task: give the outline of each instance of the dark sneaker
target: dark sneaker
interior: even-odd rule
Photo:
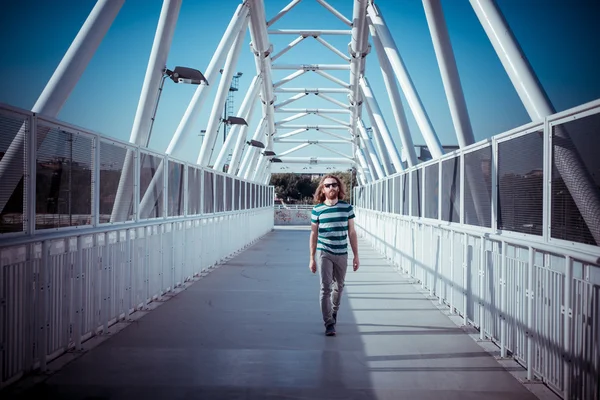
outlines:
[[[336,324],[337,322],[337,313],[333,313],[332,315],[334,322],[332,323]]]
[[[335,336],[336,334],[335,328],[333,324],[330,324],[326,326],[325,335],[328,336]]]

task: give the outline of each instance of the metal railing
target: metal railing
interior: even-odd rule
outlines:
[[[58,121],[44,118],[24,110],[2,105],[0,109],[0,144],[2,175],[0,226],[0,263],[0,387],[4,387],[34,369],[45,370],[48,362],[71,349],[81,350],[82,343],[138,310],[145,309],[149,303],[209,270],[233,254],[247,247],[273,228],[273,188],[243,180],[194,165]],[[130,184],[123,218],[112,216],[117,189],[122,181]],[[142,215],[140,204],[148,188],[154,192],[154,199]],[[122,179],[127,156],[133,159],[129,182]],[[163,175],[157,175],[158,165],[165,166]],[[15,147],[20,134],[23,144]]]
[[[542,381],[566,399],[600,398],[600,250],[589,233],[596,225],[584,232],[585,223],[573,201],[567,198],[552,157],[554,132],[559,126],[569,130],[588,170],[598,171],[597,156],[581,145],[598,149],[597,129],[600,115],[600,102],[596,101],[546,118],[543,122],[530,124],[388,178],[355,189],[358,230],[402,272],[410,275],[442,303],[480,331],[480,339],[490,339],[499,346],[502,357],[511,356],[526,368],[528,379]],[[475,155],[477,162],[478,170],[469,163],[469,155]],[[590,135],[584,141],[576,135]],[[597,217],[591,224],[600,224]],[[507,169],[507,159],[513,164]],[[520,151],[521,157],[513,157]]]

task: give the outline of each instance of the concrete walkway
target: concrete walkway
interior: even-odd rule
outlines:
[[[304,227],[285,227],[271,232],[263,239],[109,339],[67,365],[33,390],[35,398],[98,399],[362,399],[368,400],[399,399],[532,399],[537,398],[459,327],[366,244],[361,242],[361,269],[357,272],[348,269],[346,289],[339,314],[336,337],[325,337],[318,304],[319,276],[308,271],[308,230]]]

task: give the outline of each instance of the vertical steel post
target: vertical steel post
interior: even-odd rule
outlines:
[[[563,338],[563,394],[565,399],[571,399],[571,386],[572,364],[572,351],[571,347],[572,335],[572,300],[573,270],[573,263],[570,256],[565,256],[565,274],[564,289]]]
[[[534,323],[534,276],[535,278],[534,270],[535,266],[534,261],[535,250],[529,245],[528,252],[528,271],[527,294],[528,299],[527,306],[527,331],[528,329],[527,338],[527,381],[533,381],[534,355],[534,348],[535,344],[534,335],[535,328]]]
[[[506,358],[507,350],[506,337],[506,333],[507,325],[506,327],[507,307],[507,259],[506,248],[507,244],[504,240],[501,243],[501,274],[502,276],[499,282],[500,283],[501,297],[501,312],[502,314],[501,321],[500,344],[501,358]]]

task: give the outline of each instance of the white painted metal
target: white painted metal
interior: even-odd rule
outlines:
[[[321,108],[313,109],[291,108],[276,108],[276,113],[301,113],[318,114],[316,113],[323,114],[350,114],[350,110],[330,109],[325,109]]]
[[[327,73],[322,70],[315,70],[314,72],[319,75],[324,77],[329,80],[345,88],[349,88],[351,86],[350,85],[342,80],[335,77],[330,74]]]
[[[284,125],[286,126],[281,126],[280,129],[299,129],[308,130],[312,129],[317,130],[325,129],[336,130],[342,130],[346,131],[349,129],[345,126],[339,125],[303,125],[289,124]]]
[[[376,31],[371,21],[369,28],[378,58],[383,79],[391,104],[394,117],[402,145],[402,150],[406,157],[407,165],[410,167],[417,165],[418,162],[416,153],[406,118],[399,91],[394,77],[392,68]]]
[[[317,37],[313,38],[318,42],[322,44],[327,48],[346,61],[350,63],[351,59],[343,53],[328,42],[318,35]]]
[[[382,138],[374,116],[373,117],[373,112],[368,102],[366,102],[365,107],[368,115],[371,122],[371,128],[373,140],[380,160],[385,173],[382,177],[385,176],[389,176],[394,173],[392,164],[390,160],[389,154],[385,148],[385,144]]]
[[[379,131],[388,153],[391,161],[397,172],[404,170],[397,148],[391,137],[381,111],[368,82],[366,77],[362,77],[359,81],[364,98],[367,102],[373,121]]]
[[[354,164],[354,160],[352,158],[336,157],[279,157],[283,163],[288,163],[311,164],[331,164],[350,165]]]
[[[307,147],[312,143],[304,143],[292,148],[282,152],[278,155],[278,158],[280,158],[287,155],[297,151],[303,148]]]
[[[329,120],[343,127],[350,128],[351,128],[350,124],[336,118],[332,117],[326,114],[322,114],[318,113],[317,115],[321,117],[322,118]]]
[[[287,83],[300,76],[306,73],[308,71],[304,70],[299,70],[285,77],[279,81],[274,83],[273,87],[275,88]]]
[[[243,26],[245,28],[247,21],[247,17],[249,10],[247,4],[243,3],[238,6],[205,72],[204,75],[208,82],[215,82],[227,53]],[[182,152],[185,147],[185,142],[190,135],[195,121],[209,92],[209,87],[202,82],[196,90],[192,99],[166,150],[166,154],[171,154],[176,157],[181,157]]]
[[[351,110],[353,108],[352,107],[348,105],[343,103],[338,100],[324,94],[322,92],[316,94],[321,98],[339,106],[345,109]]]
[[[279,103],[274,106],[275,110],[288,104],[303,98],[309,94],[307,93],[300,93],[298,94],[293,96]]]
[[[337,88],[276,88],[274,91],[277,93],[307,93],[305,94],[312,93],[318,94],[325,93],[341,93],[345,94],[349,93],[349,89]]]
[[[267,122],[265,136],[265,150],[272,150],[272,137],[276,132],[276,128],[274,122],[274,107],[275,97],[273,91],[273,84],[271,70],[272,63],[271,59],[272,45],[270,45],[268,38],[266,21],[263,0],[251,0],[252,6],[250,12],[250,29],[253,52],[255,56],[255,62],[257,73],[262,75],[261,98],[263,105],[263,116],[265,116]]]
[[[332,140],[322,139],[315,140],[305,139],[280,139],[276,138],[275,137],[274,142],[281,143],[303,143],[316,144],[320,143],[331,144],[352,144],[351,140],[331,139]]]
[[[241,165],[239,165],[239,171],[238,168],[238,164],[234,164],[232,161],[232,168],[227,172],[236,175],[245,179],[247,179],[246,176],[248,169],[252,167],[253,162],[255,153],[257,153],[258,149],[252,146],[247,146]],[[251,140],[259,140],[265,128],[266,121],[264,115],[261,120],[257,126]],[[236,160],[240,160],[240,157],[236,155]]]
[[[233,161],[233,154],[239,154],[239,150],[235,150],[242,146],[246,135],[247,125],[235,125],[230,131],[220,151],[214,164],[214,169],[218,171],[222,171],[227,154],[233,143],[235,143],[232,159]],[[260,87],[260,78],[256,75],[252,81],[239,109],[238,116],[242,118],[250,125],[253,117],[253,108],[256,103],[257,98]]]
[[[32,108],[32,112],[50,117],[56,117],[68,98],[121,8],[125,0],[98,0],[76,36],[36,102]],[[22,169],[24,158],[24,152],[26,140],[26,127],[22,126],[9,146],[0,162],[0,179],[3,189],[0,195],[0,212],[4,209],[12,193],[17,186],[22,177],[18,174],[6,172]],[[38,138],[28,138],[35,141],[43,141],[45,136],[42,132],[38,132]]]
[[[371,182],[373,181],[373,177],[371,173],[371,169],[366,159],[362,150],[363,149],[357,149],[357,153],[356,156],[358,159],[359,164],[362,169],[362,171],[365,175],[364,179],[365,179],[366,182]]]
[[[171,44],[181,5],[181,0],[164,0],[159,19],[137,109],[129,141],[132,143],[148,147],[150,137],[150,132],[160,93],[159,93],[164,77],[167,59]],[[133,153],[128,152],[125,161],[115,200],[115,205],[111,217],[111,221],[123,221],[132,204],[124,199],[132,199],[133,188],[130,171],[133,167]]]
[[[349,70],[350,66],[346,64],[273,64],[271,69],[280,70],[300,70],[300,69],[308,71],[327,70]]]
[[[434,48],[444,87],[453,123],[460,148],[473,144],[475,141],[457,68],[440,0],[423,0],[424,9],[432,39]]]
[[[369,164],[372,168],[371,172],[375,180],[382,178],[385,176],[384,172],[381,167],[381,163],[378,155],[373,146],[373,144],[366,131],[364,124],[361,119],[358,123],[358,128],[362,146],[360,146],[365,152],[367,160],[371,160]]]
[[[342,152],[332,148],[330,146],[326,146],[321,142],[317,142],[319,143],[310,143],[316,145],[327,150],[332,153],[335,153],[343,157],[347,158],[351,160],[354,160],[354,157],[343,153]]]
[[[309,30],[287,29],[281,29],[279,30],[269,30],[267,34],[286,34],[306,36],[310,36],[333,35],[351,35],[352,30]]]
[[[289,4],[282,9],[277,15],[267,22],[267,26],[271,26],[272,25],[282,17],[286,14],[302,0],[292,0]]]
[[[234,147],[228,171],[236,171],[240,163],[241,158],[246,144],[246,140],[247,136],[248,126],[241,126],[239,130],[239,134],[237,136],[237,140]],[[253,101],[248,115],[253,115],[257,102]],[[265,126],[261,126],[263,120],[261,119],[260,125],[256,127],[261,129]]]
[[[375,4],[369,3],[367,11],[375,28],[394,71],[421,132],[431,154],[433,158],[439,158],[443,153],[441,144],[425,111],[422,103],[415,89],[411,79],[401,58],[394,40],[380,12]]]
[[[284,48],[280,51],[271,57],[272,62],[273,61],[282,56],[282,55],[286,53],[294,47],[305,39],[306,39],[306,36],[299,36],[299,37],[295,39],[291,42]]]
[[[201,166],[206,166],[210,164],[211,160],[211,156],[213,152],[219,132],[219,126],[223,123],[222,116],[222,110],[231,86],[232,79],[243,43],[246,33],[246,28],[247,18],[241,28],[227,56],[213,105],[207,124],[206,131],[197,160],[197,164]]]
[[[324,0],[317,0],[317,2],[323,6],[344,23],[349,26],[352,26],[352,22],[346,18],[346,17],[333,7]]]
[[[301,112],[291,116],[275,122],[274,125],[277,127],[281,126],[279,127],[285,128],[285,125],[288,123],[306,116],[310,114],[307,112]]]

